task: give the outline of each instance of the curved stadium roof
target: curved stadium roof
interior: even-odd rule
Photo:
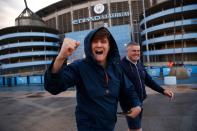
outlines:
[[[79,4],[84,3],[88,1],[91,1],[89,0],[63,0],[59,1],[44,8],[43,8],[36,12],[36,14],[40,16],[41,17],[47,16],[47,15],[51,13],[59,10],[64,9],[67,7],[68,7]],[[93,1],[95,0],[90,0]]]

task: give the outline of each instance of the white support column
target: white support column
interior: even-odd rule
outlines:
[[[88,6],[89,14],[89,18],[91,15],[91,4],[88,0]],[[92,29],[92,21],[89,22],[90,26],[90,29]]]
[[[56,25],[55,26],[57,30],[59,30],[59,26],[58,28],[59,23],[58,16],[58,11],[56,9],[55,13],[55,17]]]
[[[130,18],[130,22],[131,30],[132,40],[136,39],[134,37],[134,29],[132,15],[133,15],[131,7],[131,0],[127,1],[129,2],[129,8]]]
[[[70,9],[71,15],[71,30],[74,31],[74,26],[72,22],[73,20],[73,7],[71,5]]]
[[[108,14],[111,14],[111,11],[110,6],[111,8],[110,3],[111,3],[110,0],[107,1],[108,10]],[[109,18],[109,27],[113,26],[111,24],[111,18]]]
[[[149,65],[150,64],[149,51],[149,47],[148,43],[149,45],[148,40],[147,27],[146,20],[145,7],[145,5],[144,0],[142,0],[143,8],[144,24],[145,30],[145,39],[146,43],[144,44],[146,44],[147,58],[147,64]]]

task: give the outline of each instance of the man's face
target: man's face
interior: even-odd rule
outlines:
[[[140,46],[136,45],[131,45],[127,47],[127,55],[131,61],[136,62],[140,59]]]
[[[107,56],[110,48],[108,39],[106,38],[108,37],[105,37],[101,39],[93,39],[92,42],[91,46],[93,55],[96,61],[101,65],[105,65],[107,60]]]

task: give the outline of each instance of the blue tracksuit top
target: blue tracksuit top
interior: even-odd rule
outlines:
[[[63,66],[61,70],[58,73],[54,74],[51,73],[52,63],[45,73],[45,82],[44,86],[46,90],[55,95],[71,87],[76,86],[76,90],[77,104],[75,113],[78,131],[113,131],[117,119],[116,116],[118,100],[122,103],[124,103],[124,100],[127,100],[127,106],[132,107],[141,105],[141,103],[136,92],[135,91],[133,85],[126,77],[120,67],[120,58],[117,46],[114,38],[110,34],[110,50],[108,56],[108,61],[107,66],[105,69],[101,66],[97,64],[93,57],[91,50],[91,41],[93,37],[96,32],[105,27],[101,27],[90,32],[87,36],[84,41],[84,50],[86,55],[85,59],[78,60],[68,65]]]

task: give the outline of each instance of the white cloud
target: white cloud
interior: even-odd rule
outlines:
[[[49,5],[58,2],[56,1],[61,1],[59,0],[27,0],[27,4],[30,9],[34,12],[35,12],[41,9],[42,8],[43,8]]]
[[[25,8],[25,5],[24,0],[0,0],[0,29],[3,28],[11,26],[14,26],[15,24],[15,18],[17,18]],[[61,1],[59,0],[26,0],[27,2],[28,7],[34,12],[35,12],[45,7],[58,1]]]

